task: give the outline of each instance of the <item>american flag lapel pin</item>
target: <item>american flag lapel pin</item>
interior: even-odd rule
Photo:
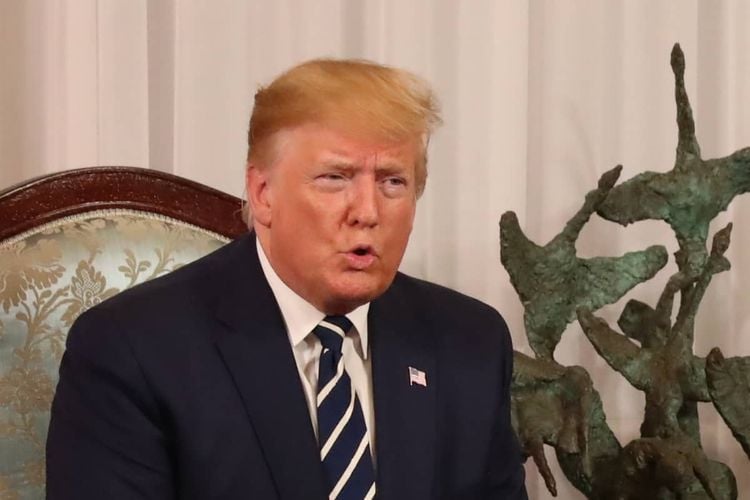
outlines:
[[[409,380],[410,386],[417,384],[426,387],[427,385],[426,373],[425,372],[410,366],[408,368],[409,376]]]

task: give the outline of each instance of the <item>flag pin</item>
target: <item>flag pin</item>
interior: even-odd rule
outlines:
[[[408,368],[409,376],[409,380],[410,386],[417,384],[426,387],[427,385],[426,373],[425,372],[410,366]]]

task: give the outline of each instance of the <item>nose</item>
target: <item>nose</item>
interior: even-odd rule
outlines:
[[[349,208],[347,220],[350,225],[365,227],[373,227],[379,223],[378,188],[376,180],[370,176],[362,176],[353,183],[353,188],[350,193]]]

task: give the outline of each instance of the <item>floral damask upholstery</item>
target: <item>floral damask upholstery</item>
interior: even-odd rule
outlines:
[[[51,223],[0,243],[0,500],[33,499],[44,498],[44,453],[51,403],[58,378],[58,368],[64,349],[67,332],[74,321],[83,311],[123,290],[171,271],[210,252],[226,243],[228,239],[182,222],[153,214],[129,210],[107,210],[81,214]]]

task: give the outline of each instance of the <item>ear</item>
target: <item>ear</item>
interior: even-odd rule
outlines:
[[[246,171],[246,188],[249,206],[252,218],[254,224],[259,224],[263,226],[270,227],[271,223],[271,199],[268,178],[269,174],[268,169],[260,170],[254,163],[248,163],[248,167]]]

